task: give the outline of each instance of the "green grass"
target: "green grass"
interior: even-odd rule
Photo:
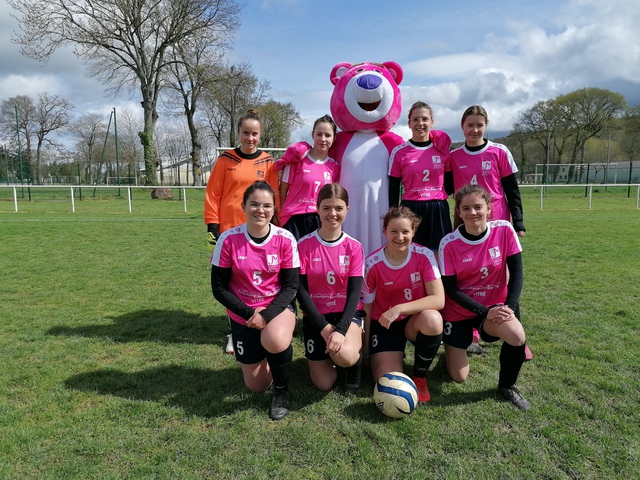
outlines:
[[[534,408],[524,413],[495,398],[499,345],[488,345],[484,356],[471,358],[472,372],[465,385],[448,382],[440,355],[429,378],[433,401],[400,422],[379,415],[372,402],[370,381],[355,395],[316,392],[310,383],[299,334],[295,340],[292,378],[293,412],[281,422],[268,421],[269,394],[250,394],[243,386],[239,366],[223,350],[227,329],[223,309],[212,299],[200,197],[188,190],[188,214],[177,196],[173,201],[149,201],[148,191],[136,199],[129,214],[126,199],[83,200],[72,214],[68,201],[21,201],[19,213],[13,213],[13,202],[0,202],[0,319],[0,478],[213,478],[217,479],[504,478],[640,478],[640,435],[638,346],[640,309],[639,215],[634,199],[602,198],[588,211],[585,198],[550,197],[540,212],[537,197],[524,195],[527,231],[524,241],[525,285],[522,301],[523,319],[535,359],[523,366],[519,386]]]

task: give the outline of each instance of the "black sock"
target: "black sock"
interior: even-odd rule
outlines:
[[[513,346],[503,341],[499,358],[500,364],[500,368],[498,388],[507,388],[515,385],[521,368],[525,360],[525,345],[517,346]]]
[[[271,372],[273,380],[274,390],[283,390],[287,391],[293,353],[293,349],[291,345],[288,348],[281,352],[275,354],[267,352],[266,356]]]
[[[360,381],[360,376],[362,360],[362,355],[360,354],[358,359],[356,363],[354,365],[345,368],[346,377],[349,381],[351,379],[355,380]]]
[[[415,352],[414,359],[413,376],[422,378],[426,377],[427,372],[431,365],[440,346],[442,340],[443,334],[441,333],[437,335],[425,335],[420,332],[418,332],[415,343]]]

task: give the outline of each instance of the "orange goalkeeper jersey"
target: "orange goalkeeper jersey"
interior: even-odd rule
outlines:
[[[214,166],[207,184],[204,209],[204,220],[205,224],[219,223],[219,233],[246,222],[246,218],[241,204],[245,190],[257,180],[263,180],[269,183],[276,193],[276,204],[279,208],[278,191],[278,173],[274,167],[274,160],[272,156],[259,150],[255,154],[247,155],[238,148],[232,150],[227,150],[218,157]]]

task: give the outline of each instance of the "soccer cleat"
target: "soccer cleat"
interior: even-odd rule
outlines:
[[[234,354],[234,347],[233,343],[232,336],[230,333],[227,337],[227,341],[225,349],[225,352],[228,354]]]
[[[533,356],[531,351],[528,346],[528,345],[525,344],[525,361],[529,361],[532,360]]]
[[[510,402],[519,409],[523,410],[527,410],[531,408],[531,404],[523,397],[515,386],[504,388],[498,388],[497,393],[504,399]]]
[[[480,355],[484,353],[484,348],[477,343],[473,342],[467,347],[467,354],[475,354]]]
[[[361,366],[360,361],[354,365],[350,367],[345,368],[345,375],[344,390],[350,392],[356,391],[360,388],[361,382]]]
[[[279,420],[285,417],[288,413],[290,407],[290,403],[289,394],[287,390],[278,390],[274,389],[274,392],[272,397],[272,401],[269,413],[269,417],[273,420]]]
[[[418,403],[426,403],[430,401],[430,393],[427,386],[426,378],[422,377],[412,377],[412,379],[415,384],[417,388],[418,394]]]

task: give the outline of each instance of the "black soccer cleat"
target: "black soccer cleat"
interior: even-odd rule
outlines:
[[[269,413],[269,417],[273,420],[279,420],[283,418],[288,414],[290,407],[290,403],[289,394],[287,390],[274,390],[272,401]]]
[[[523,410],[527,410],[531,408],[531,404],[525,399],[515,386],[504,388],[498,388],[497,393],[505,400],[510,402],[519,409]]]

